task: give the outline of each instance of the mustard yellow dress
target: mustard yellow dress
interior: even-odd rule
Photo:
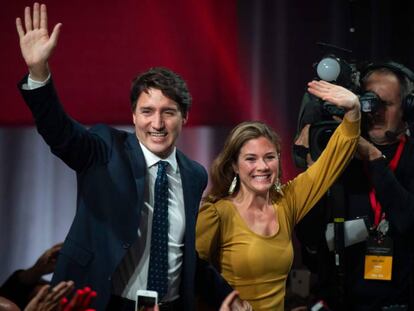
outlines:
[[[206,204],[201,207],[197,221],[196,244],[200,257],[213,263],[232,287],[240,292],[241,299],[246,300],[250,303],[255,311],[268,310],[284,310],[285,282],[293,260],[292,232],[294,227],[324,194],[344,169],[352,157],[357,146],[360,125],[359,121],[351,122],[345,119],[337,128],[324,151],[316,162],[303,173],[283,186],[283,195],[273,204],[279,223],[279,231],[272,236],[263,236],[251,231],[230,200],[223,199],[213,204]]]

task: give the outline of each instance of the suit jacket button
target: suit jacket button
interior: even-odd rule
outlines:
[[[122,245],[122,246],[124,249],[128,249],[130,246],[130,244],[126,242],[125,241]]]

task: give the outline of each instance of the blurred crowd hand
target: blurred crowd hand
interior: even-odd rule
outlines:
[[[60,282],[59,284],[52,288],[48,285],[44,286],[25,308],[24,311],[95,311],[89,307],[92,301],[97,296],[96,292],[87,287],[81,290],[77,290],[71,299],[69,300],[65,297],[73,291],[74,287],[74,281],[68,281],[66,282]]]
[[[59,284],[52,288],[48,285],[43,286],[37,294],[29,303],[24,310],[27,311],[44,311],[61,310],[62,300],[66,295],[70,294],[74,287],[74,281],[68,281],[66,282],[60,282]]]
[[[47,250],[39,257],[34,265],[30,268],[26,270],[19,271],[19,280],[25,284],[34,284],[38,282],[42,276],[53,272],[55,268],[59,252],[62,247],[63,243],[58,243]]]
[[[229,294],[225,299],[222,304],[219,311],[251,311],[253,310],[250,304],[246,301],[244,301],[239,298],[239,293],[235,290]]]
[[[97,295],[97,293],[89,288],[90,287],[85,287],[82,289],[77,290],[75,294],[72,298],[73,299],[69,300],[65,297],[61,300],[62,311],[94,311],[94,309],[89,308],[90,305],[93,300]]]
[[[0,296],[0,311],[20,311],[19,307],[13,302],[12,301],[5,297]]]

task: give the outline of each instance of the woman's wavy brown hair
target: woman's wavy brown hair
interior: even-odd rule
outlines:
[[[223,149],[213,162],[210,171],[211,188],[203,199],[204,202],[213,203],[225,197],[229,196],[228,191],[231,183],[235,175],[232,164],[236,163],[241,149],[246,142],[252,139],[256,139],[262,137],[269,139],[275,146],[280,160],[281,145],[279,136],[268,126],[264,123],[259,121],[247,121],[239,124],[231,131],[225,142]],[[233,195],[237,193],[239,189],[239,182],[238,182]],[[279,178],[281,175],[281,165],[279,159]],[[276,191],[274,191],[272,186],[272,194],[277,195]]]

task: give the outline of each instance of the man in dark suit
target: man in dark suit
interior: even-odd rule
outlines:
[[[213,268],[198,258],[195,249],[195,226],[200,198],[207,183],[207,173],[202,166],[188,158],[175,147],[175,142],[187,120],[191,99],[184,81],[176,73],[164,68],[154,68],[136,78],[131,89],[131,98],[135,135],[103,125],[95,126],[88,130],[68,116],[61,105],[55,90],[48,66],[48,61],[57,42],[61,24],[57,24],[48,37],[46,6],[35,3],[32,14],[29,6],[25,10],[25,30],[20,19],[16,20],[22,54],[29,69],[29,76],[24,78],[19,85],[22,94],[34,117],[38,130],[55,155],[77,172],[78,192],[76,215],[60,254],[52,283],[72,279],[77,287],[90,286],[98,293],[95,307],[99,310],[133,310],[137,290],[151,289],[158,292],[161,310],[194,310],[194,296],[197,289],[202,293],[209,291],[210,299],[218,306],[231,289]],[[157,203],[161,198],[158,178],[161,174],[167,181],[165,192],[168,203]],[[162,235],[166,237],[163,252],[157,253],[152,247],[155,239]],[[164,256],[166,269],[150,266]],[[157,205],[167,204],[164,216],[159,217]]]

